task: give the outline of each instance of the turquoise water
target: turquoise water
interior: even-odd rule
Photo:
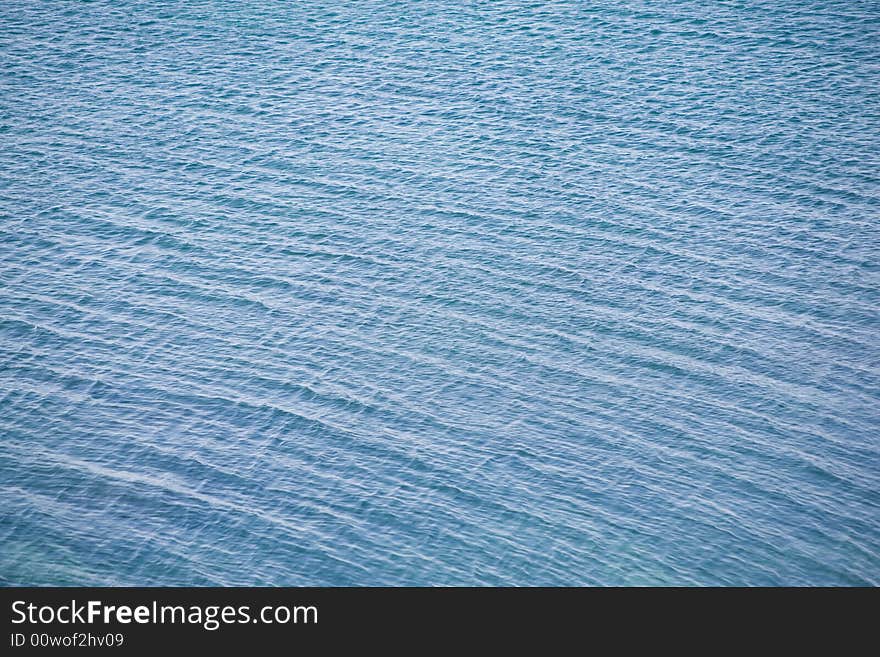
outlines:
[[[880,584],[880,229],[880,3],[855,1],[615,2],[11,2],[0,4],[0,577],[5,584],[379,585]]]

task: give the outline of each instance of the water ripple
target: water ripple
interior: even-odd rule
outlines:
[[[880,580],[880,333],[878,7],[869,1],[523,3],[207,2],[60,3],[13,0],[0,7],[0,485],[0,582],[11,584],[180,585],[879,584]]]

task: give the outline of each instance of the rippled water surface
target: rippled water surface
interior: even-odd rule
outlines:
[[[797,0],[561,2],[10,2],[0,4],[0,579],[7,584],[488,584],[880,584],[880,230],[880,2]]]

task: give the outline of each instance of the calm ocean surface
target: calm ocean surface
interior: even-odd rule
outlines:
[[[880,584],[880,2],[795,0],[562,2],[10,2],[0,10],[0,584],[380,585]]]

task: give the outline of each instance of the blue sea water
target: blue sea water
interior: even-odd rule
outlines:
[[[6,0],[0,14],[0,583],[50,585],[878,585],[880,573],[880,2],[851,0],[354,2],[304,1],[79,2]]]

